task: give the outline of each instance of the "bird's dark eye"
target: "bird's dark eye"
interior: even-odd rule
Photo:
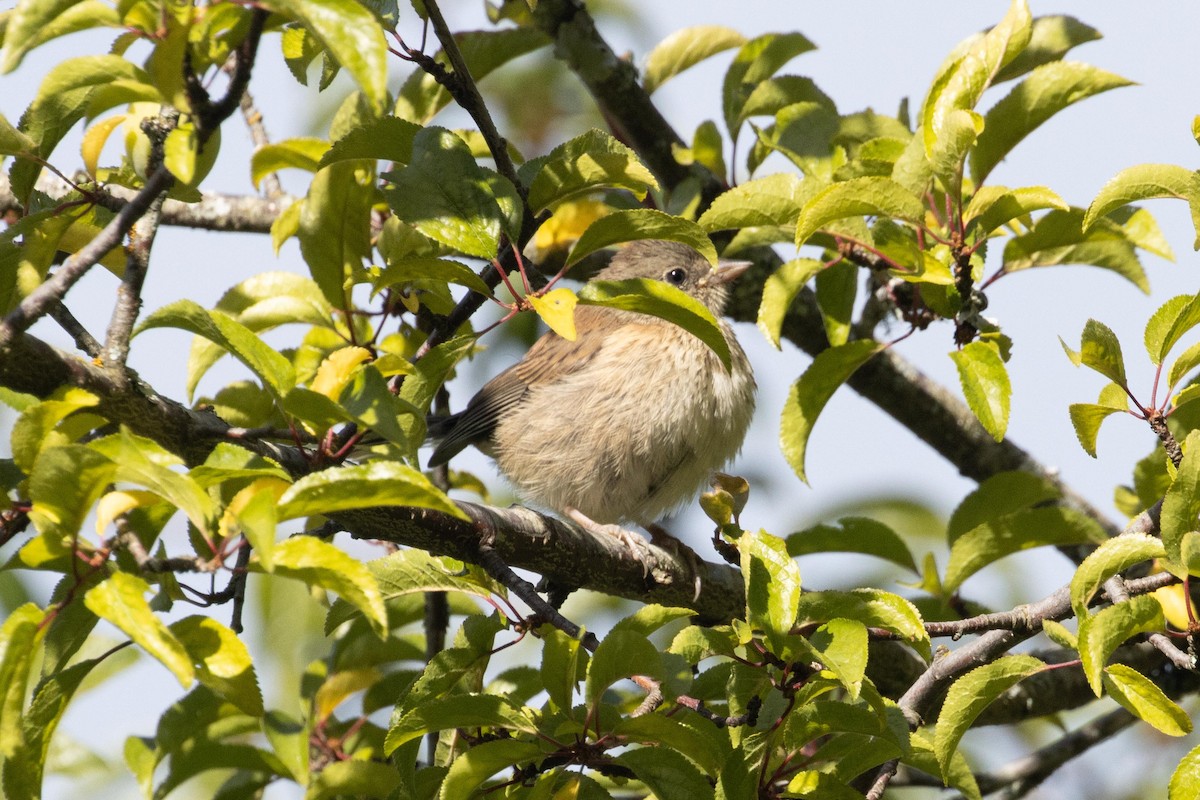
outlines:
[[[685,270],[681,268],[676,268],[671,270],[666,274],[665,278],[667,282],[675,286],[679,286],[684,283],[686,276]]]

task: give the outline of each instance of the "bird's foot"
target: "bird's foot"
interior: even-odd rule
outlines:
[[[650,534],[653,544],[672,553],[678,558],[686,563],[694,576],[694,590],[693,601],[698,600],[701,588],[702,559],[692,548],[658,524],[652,523],[642,525]]]
[[[613,536],[623,543],[629,551],[632,558],[642,565],[644,578],[649,575],[649,564],[646,557],[648,553],[648,546],[644,538],[615,524],[598,523],[577,509],[568,507],[565,512],[572,520],[586,531],[601,536]]]

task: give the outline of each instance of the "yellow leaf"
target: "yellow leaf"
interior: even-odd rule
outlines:
[[[578,299],[574,292],[567,288],[557,288],[540,297],[530,295],[528,299],[535,312],[555,332],[569,341],[574,341],[577,337],[575,323],[574,312]]]
[[[1176,629],[1185,630],[1189,629],[1189,618],[1183,585],[1177,584],[1158,589],[1152,594],[1162,607],[1164,616],[1169,624]],[[1192,610],[1193,616],[1197,612],[1193,606]]]
[[[580,200],[564,203],[558,207],[551,218],[541,225],[534,237],[533,243],[538,261],[545,260],[548,254],[559,251],[566,252],[589,226],[597,219],[611,213],[612,209],[604,203],[593,200]]]
[[[355,693],[366,689],[378,682],[381,676],[377,669],[368,668],[364,669],[350,670],[334,673],[318,689],[314,698],[314,718],[319,723],[324,722],[342,702]]]
[[[110,492],[103,496],[97,504],[96,513],[96,532],[102,536],[107,527],[118,517],[139,507],[163,502],[163,498],[152,492],[140,490],[122,490]]]
[[[121,114],[104,119],[91,126],[84,135],[81,146],[81,155],[88,174],[95,178],[101,152],[113,130],[125,120],[125,115]]]
[[[312,391],[322,394],[331,399],[336,401],[358,367],[371,358],[370,352],[363,348],[351,346],[334,351],[322,362],[310,387]]]
[[[59,250],[68,253],[73,254],[92,242],[95,237],[99,235],[102,229],[98,226],[86,220],[79,220],[72,223],[63,234],[58,243]],[[111,249],[100,259],[100,263],[118,277],[123,277],[127,259],[126,248],[120,244]]]

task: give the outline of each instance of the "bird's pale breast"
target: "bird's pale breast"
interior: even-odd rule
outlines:
[[[715,354],[695,336],[670,323],[633,315],[618,338],[607,334],[605,344],[582,369],[531,388],[518,413],[507,415],[498,425],[495,438],[499,466],[529,501],[560,511],[572,506],[598,522],[654,522],[693,496],[713,472],[734,457],[739,450],[754,410],[754,382],[748,361],[726,323],[720,322],[733,356],[732,369],[727,372]]]

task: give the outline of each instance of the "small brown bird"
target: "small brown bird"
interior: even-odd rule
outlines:
[[[750,262],[723,262],[715,269],[693,249],[677,242],[637,241],[620,250],[596,279],[650,278],[676,286],[706,306],[717,317],[733,359],[728,372],[713,351],[698,338],[671,322],[645,314],[596,306],[578,306],[574,312],[578,339],[570,341],[551,331],[540,338],[521,361],[493,378],[471,399],[465,410],[433,424],[431,434],[438,442],[428,464],[439,466],[470,444],[490,455],[527,501],[565,514],[584,525],[632,521],[647,527],[692,497],[716,470],[733,458],[740,448],[754,410],[756,389],[751,367],[730,326],[721,318],[727,298],[727,283],[745,271]]]

